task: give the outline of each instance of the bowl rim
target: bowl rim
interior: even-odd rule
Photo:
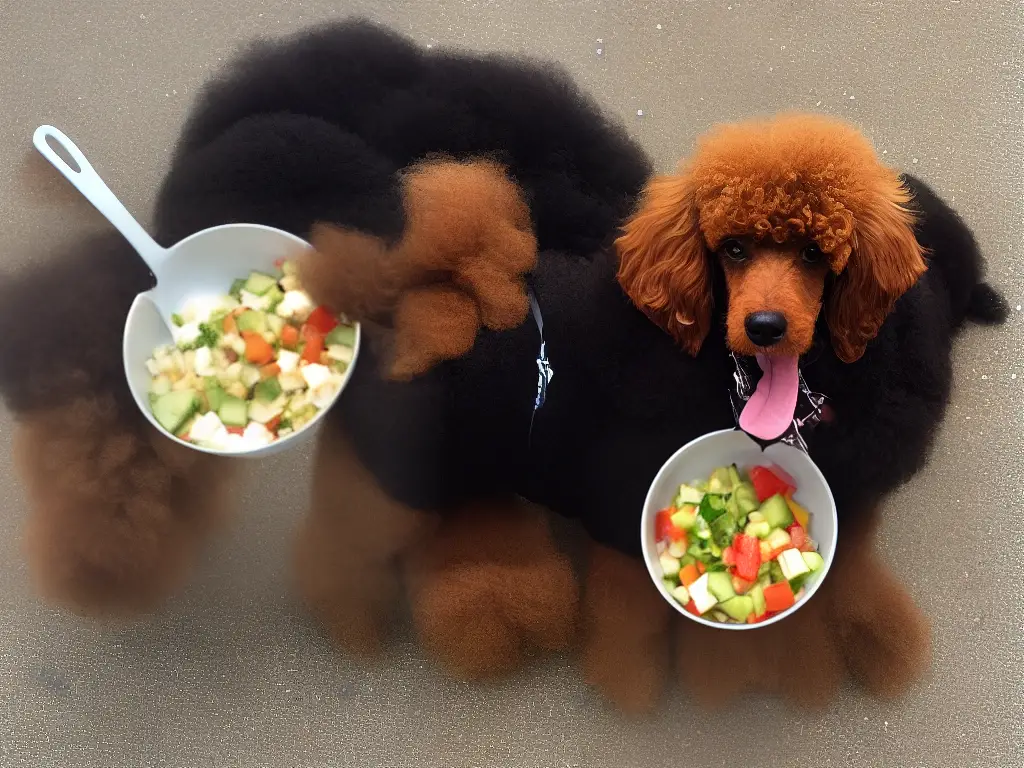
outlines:
[[[314,417],[299,429],[286,436],[266,445],[260,445],[240,449],[225,450],[194,444],[169,432],[157,422],[148,404],[140,399],[131,383],[128,367],[127,330],[140,301],[148,300],[149,290],[135,297],[125,319],[125,328],[122,334],[122,363],[128,388],[137,407],[160,435],[192,450],[214,456],[229,458],[247,458],[260,457],[286,449],[288,444],[311,434],[317,429],[325,415],[337,402],[349,383],[358,360],[362,342],[362,327],[358,322],[352,324],[355,330],[352,359],[336,392],[329,403],[318,411]],[[206,234],[227,229],[243,228],[256,229],[283,236],[307,248],[312,248],[310,243],[290,232],[263,224],[240,222],[233,222],[202,229],[182,239],[168,250],[173,251],[185,244]]]
[[[694,448],[697,444],[721,435],[743,431],[737,428],[728,428],[707,433],[691,440],[677,450],[665,461],[652,481],[645,498],[640,527],[641,545],[645,566],[651,579],[661,595],[676,612],[697,623],[717,629],[730,630],[760,629],[776,623],[793,614],[811,599],[827,577],[834,559],[839,530],[837,507],[830,487],[821,470],[806,452],[792,446],[788,446],[804,455],[811,469],[820,481],[828,497],[834,531],[831,545],[826,552],[818,551],[824,561],[824,566],[819,577],[806,589],[804,596],[788,609],[767,620],[753,624],[730,624],[713,621],[689,612],[673,598],[664,585],[662,575],[656,571],[654,563],[658,556],[658,552],[649,550],[646,533],[649,526],[654,524],[655,509],[660,509],[653,498],[655,487],[682,454]]]

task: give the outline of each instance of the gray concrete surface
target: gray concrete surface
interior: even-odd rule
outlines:
[[[286,542],[305,504],[307,456],[294,455],[249,468],[234,528],[213,544],[189,588],[152,620],[127,627],[95,626],[45,606],[34,597],[17,544],[24,503],[9,460],[10,417],[0,414],[0,767],[61,766],[654,766],[1019,766],[1024,764],[1024,629],[1021,594],[1024,577],[1024,445],[1022,441],[1024,256],[1024,4],[991,0],[870,1],[660,0],[639,3],[413,0],[386,3],[303,0],[4,2],[0,3],[0,199],[2,268],[18,269],[44,258],[51,244],[101,223],[57,178],[26,163],[33,127],[49,121],[71,133],[129,207],[145,219],[179,124],[198,86],[240,42],[356,11],[393,24],[424,42],[537,53],[561,60],[619,116],[667,169],[711,122],[792,107],[818,109],[859,121],[891,162],[926,177],[964,213],[991,259],[992,277],[1017,309],[1004,331],[969,329],[957,346],[956,396],[930,467],[892,501],[883,546],[934,621],[935,663],[927,681],[900,703],[878,703],[850,687],[826,712],[808,714],[756,696],[721,714],[700,714],[678,693],[650,720],[628,723],[596,699],[567,660],[553,659],[501,685],[478,687],[446,681],[410,642],[379,668],[365,669],[334,653],[289,590]]]

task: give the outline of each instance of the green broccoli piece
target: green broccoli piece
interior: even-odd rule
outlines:
[[[216,347],[220,335],[216,328],[209,323],[200,323],[199,328],[200,333],[196,341],[196,347],[204,346],[212,348]]]

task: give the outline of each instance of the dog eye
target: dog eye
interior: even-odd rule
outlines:
[[[746,257],[745,249],[742,243],[734,239],[730,239],[723,242],[720,248],[720,252],[728,258],[734,261],[743,261]]]
[[[816,243],[811,243],[805,247],[801,253],[801,257],[804,262],[810,264],[817,264],[823,259],[825,255]]]

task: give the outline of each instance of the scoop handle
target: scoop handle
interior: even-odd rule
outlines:
[[[73,141],[57,128],[46,124],[37,128],[33,136],[33,143],[37,150],[79,190],[85,197],[126,239],[133,246],[155,275],[159,277],[159,267],[167,253],[140,225],[111,191]],[[67,164],[48,142],[53,142],[62,148],[78,166],[78,171]]]

